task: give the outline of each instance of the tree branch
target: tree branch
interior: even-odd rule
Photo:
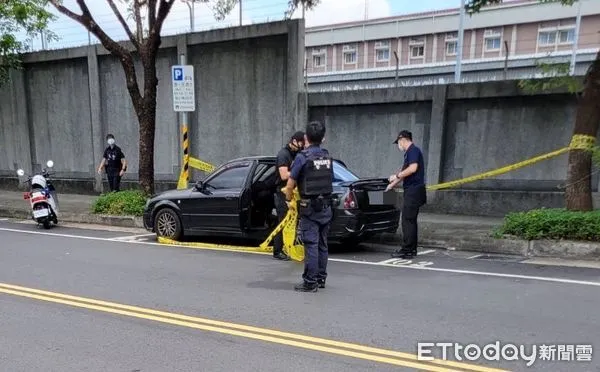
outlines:
[[[135,47],[139,52],[140,48],[140,44],[133,34],[131,30],[127,24],[125,20],[116,6],[114,2],[114,0],[107,0],[108,3],[116,17],[125,30],[129,38]]]
[[[148,30],[152,30],[156,22],[156,10],[157,0],[148,0],[147,10],[148,12]]]
[[[150,27],[150,33],[149,37],[150,39],[149,44],[156,46],[160,41],[160,34],[165,20],[168,15],[175,0],[160,0],[159,8],[155,23],[151,29]]]

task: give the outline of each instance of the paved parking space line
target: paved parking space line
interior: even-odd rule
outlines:
[[[437,250],[431,249],[423,251],[417,253],[417,255],[425,255],[431,253],[433,253]]]
[[[329,261],[336,262],[377,266],[400,268],[429,271],[493,277],[516,279],[533,280],[566,284],[573,284],[600,287],[600,282],[578,280],[562,278],[534,276],[478,271],[441,268],[429,267],[430,262],[417,263],[412,265],[398,264],[399,259],[395,259],[396,265],[389,260],[378,262],[361,261],[344,259],[330,258]],[[115,240],[111,238],[93,237],[77,235],[55,233],[42,231],[34,231],[5,228],[0,228],[1,231],[39,235],[43,235],[70,238],[101,241],[125,244],[134,244],[149,245],[172,248],[181,246],[172,246],[155,242],[139,241],[134,240],[126,241]],[[196,249],[203,249],[199,248],[182,246],[183,248]],[[244,252],[240,252],[252,254],[256,252]]]
[[[138,238],[153,236],[156,234],[151,233],[149,234],[143,234],[126,236],[122,237],[110,238],[110,240],[119,241],[125,241],[138,240]]]

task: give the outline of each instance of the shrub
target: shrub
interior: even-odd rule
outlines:
[[[92,207],[92,212],[96,214],[121,215],[136,216],[141,216],[147,199],[146,195],[143,192],[135,190],[126,190],[128,191],[123,191],[99,195]]]
[[[577,240],[600,241],[600,210],[596,210],[588,212],[574,211],[569,211],[565,209],[536,209],[531,211],[510,213],[505,217],[503,225],[496,231],[501,234],[513,235],[527,240],[546,239],[554,239]]]

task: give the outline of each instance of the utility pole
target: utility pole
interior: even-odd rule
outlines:
[[[195,0],[180,0],[186,4],[189,10],[190,16],[190,30],[191,32],[195,32],[195,23],[194,6]]]
[[[457,54],[455,70],[455,83],[460,83],[461,79],[462,58],[463,52],[464,30],[465,7],[465,0],[460,0],[460,9],[459,26],[458,37],[457,50]]]
[[[575,32],[572,53],[570,67],[570,75],[575,75],[576,56],[578,47],[580,30],[581,20],[581,12],[582,4],[583,0],[578,0],[578,10],[577,14]]]
[[[242,16],[243,12],[242,7],[242,0],[239,0],[239,25],[242,26]]]

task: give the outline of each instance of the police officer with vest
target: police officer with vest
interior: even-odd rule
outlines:
[[[320,288],[325,288],[325,283],[327,276],[328,244],[327,239],[333,214],[332,208],[333,176],[333,162],[327,150],[320,147],[326,131],[324,124],[318,122],[311,122],[306,126],[305,137],[305,149],[297,155],[292,165],[289,178],[284,192],[288,201],[292,198],[293,189],[297,186],[301,198],[298,205],[300,237],[304,245],[305,253],[305,266],[303,276],[303,282],[295,286],[295,291],[308,292],[315,292]]]

